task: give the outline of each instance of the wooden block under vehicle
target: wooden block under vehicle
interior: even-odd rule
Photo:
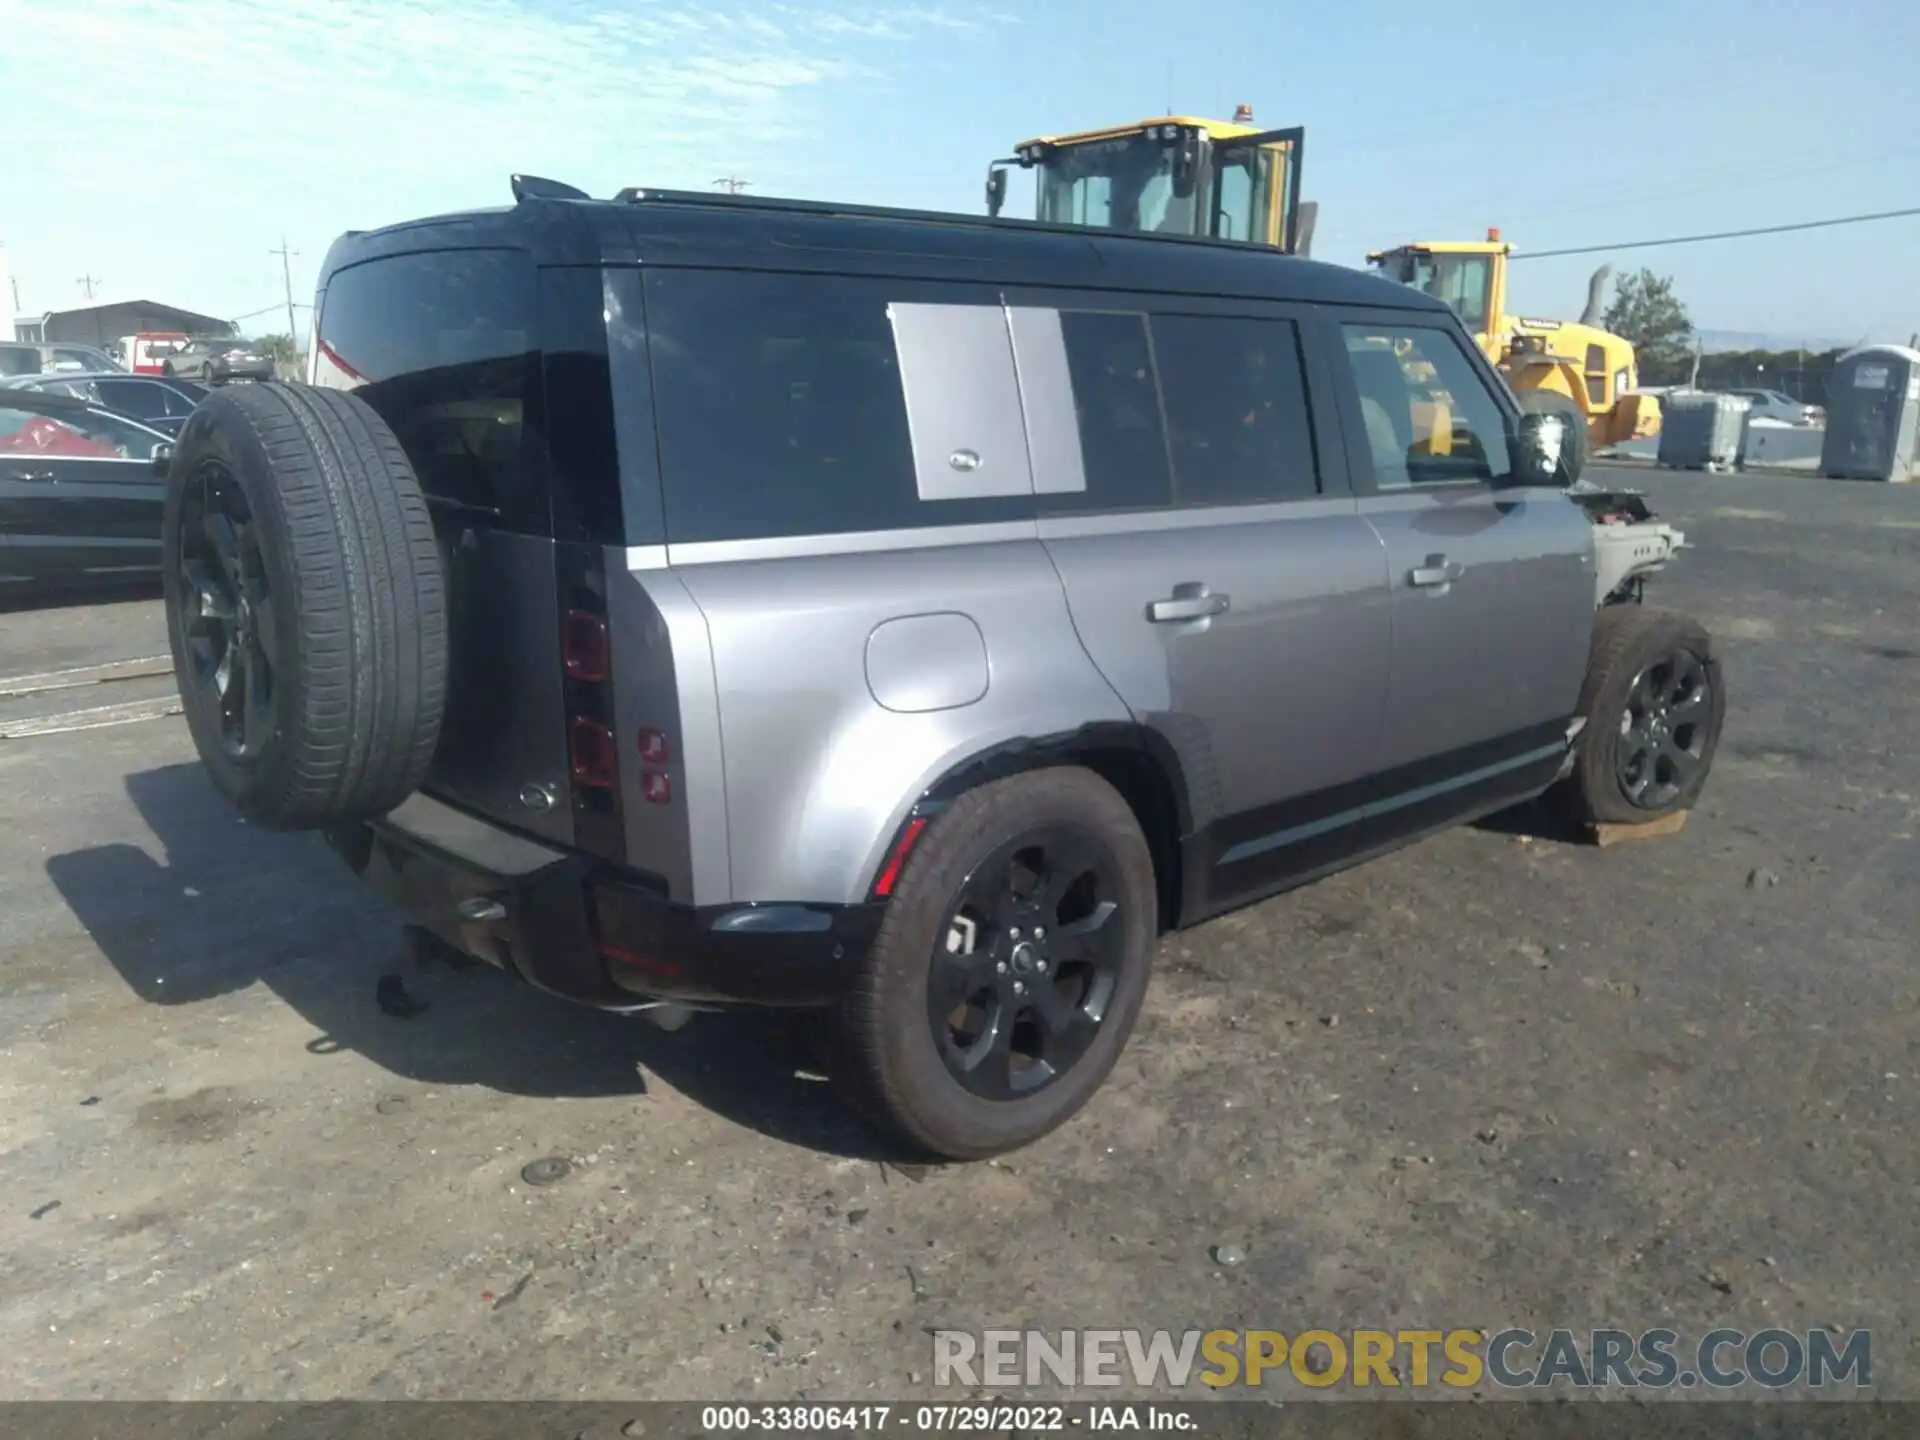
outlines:
[[[1596,823],[1589,828],[1593,842],[1600,847],[1675,834],[1683,829],[1690,812],[1680,811],[1651,821],[1627,824],[1619,823]]]

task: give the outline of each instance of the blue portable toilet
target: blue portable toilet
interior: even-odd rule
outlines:
[[[1920,351],[1903,346],[1871,344],[1846,353],[1836,362],[1829,385],[1826,431],[1821,453],[1821,474],[1826,477],[1902,482],[1920,478]]]

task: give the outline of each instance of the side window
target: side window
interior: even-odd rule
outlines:
[[[1242,504],[1315,497],[1319,491],[1298,336],[1293,322],[1265,319],[1155,315],[1150,323],[1171,443],[1177,503],[1183,505]]]
[[[924,303],[901,283],[814,276],[651,270],[645,276],[649,349],[668,542],[673,543],[861,532],[1031,517],[1033,506],[1006,327],[996,292],[980,291],[980,304]]]
[[[1051,512],[1107,511],[1166,507],[1171,503],[1172,491],[1164,426],[1145,316],[1137,313],[1062,311],[1059,318],[1073,398],[1086,483],[1084,491],[1042,496],[1044,509]]]
[[[145,461],[159,439],[134,426],[94,412],[82,412],[59,418],[32,412],[8,409],[0,404],[0,454]]]
[[[502,529],[550,535],[552,519],[529,437],[538,433],[538,415],[529,415],[540,393],[534,269],[524,253],[504,250],[470,250],[412,254],[369,261],[334,273],[328,278],[315,383],[358,391],[392,426],[430,498],[463,507],[469,515],[491,515]]]
[[[168,414],[167,400],[170,393],[166,387],[125,381],[102,380],[93,385],[100,403],[110,409],[140,419],[157,418]]]
[[[1378,486],[1384,490],[1423,484],[1505,480],[1512,469],[1505,414],[1448,331],[1422,326],[1347,325],[1343,327],[1348,362],[1358,391],[1363,424]]]

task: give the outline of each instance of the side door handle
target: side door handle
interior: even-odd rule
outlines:
[[[1230,607],[1230,597],[1225,594],[1209,593],[1204,585],[1196,582],[1187,582],[1176,585],[1173,596],[1152,602],[1148,608],[1148,619],[1154,623],[1169,623],[1199,620],[1226,613]]]
[[[59,478],[56,471],[18,471],[8,474],[0,472],[0,478],[9,479],[22,483],[47,484],[54,483]]]
[[[1407,582],[1414,587],[1438,587],[1448,585],[1462,578],[1465,567],[1458,563],[1449,563],[1444,555],[1429,555],[1424,565],[1410,569]]]

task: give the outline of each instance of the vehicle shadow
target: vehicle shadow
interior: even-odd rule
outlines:
[[[1587,845],[1591,843],[1591,836],[1570,813],[1570,808],[1550,793],[1487,815],[1474,822],[1474,827],[1490,833],[1565,844]]]
[[[888,1160],[909,1158],[851,1115],[812,1073],[813,1017],[747,1011],[701,1016],[677,1033],[557,999],[483,965],[459,966],[406,940],[403,915],[364,887],[318,837],[262,831],[239,820],[197,764],[180,764],[129,775],[127,790],[165,858],[130,843],[106,844],[50,857],[45,864],[51,882],[132,991],[152,1005],[194,1005],[262,983],[315,1028],[310,1053],[357,1052],[398,1077],[435,1085],[481,1085],[504,1093],[540,1097],[644,1095],[649,1073],[728,1119],[785,1142],[844,1156]],[[386,976],[398,976],[408,996],[426,1007],[404,1019],[383,1010],[375,992]]]
[[[161,598],[162,588],[158,579],[106,581],[32,591],[0,588],[0,616],[62,611],[81,611],[93,606]]]

